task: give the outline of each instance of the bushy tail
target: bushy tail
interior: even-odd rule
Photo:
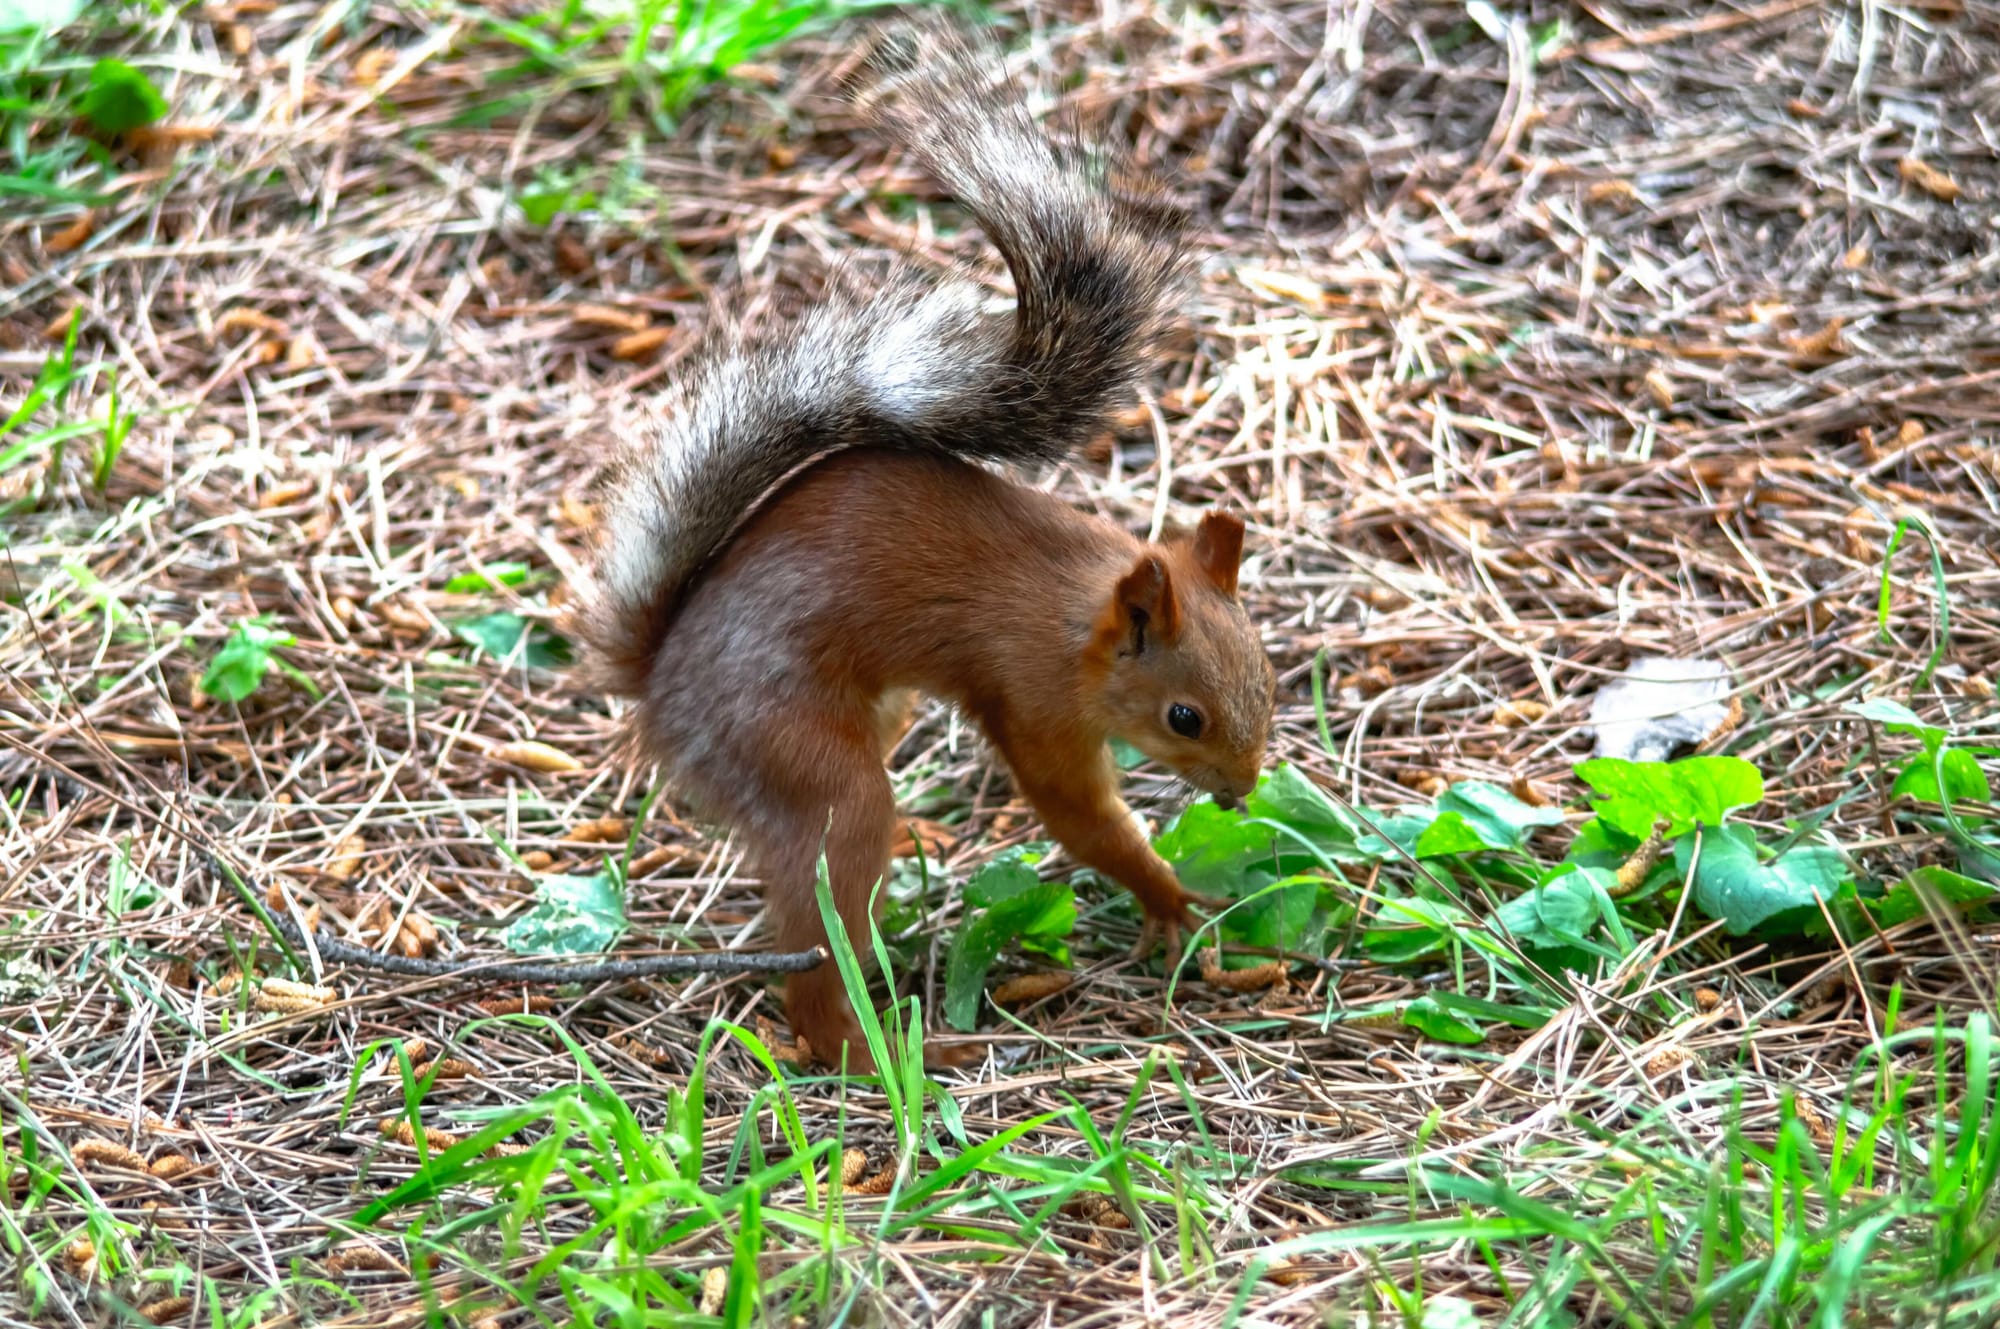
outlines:
[[[879,46],[852,94],[865,119],[920,162],[972,214],[1003,254],[1017,291],[1012,317],[989,313],[983,291],[968,281],[932,283],[907,273],[862,301],[846,297],[815,307],[774,340],[751,346],[726,333],[672,391],[608,483],[596,573],[580,597],[579,630],[608,691],[637,694],[688,584],[769,491],[801,467],[833,451],[855,446],[900,448],[999,461],[1032,462],[1061,459],[1099,432],[1134,393],[1152,343],[1167,324],[1182,267],[1182,215],[1100,150],[1040,132],[1014,89],[999,82],[995,68],[940,28],[903,32]]]

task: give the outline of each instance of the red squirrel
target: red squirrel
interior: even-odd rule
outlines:
[[[1236,592],[1244,523],[1213,511],[1189,535],[1151,544],[976,463],[1058,461],[1100,433],[1134,396],[1184,269],[1183,216],[1100,148],[1045,135],[986,58],[933,28],[881,43],[851,91],[863,120],[921,163],[968,211],[1003,255],[1016,288],[1012,311],[994,309],[974,281],[901,274],[866,298],[830,297],[775,336],[752,343],[724,328],[665,396],[609,474],[595,565],[579,596],[578,630],[603,688],[632,698],[635,745],[697,813],[735,828],[762,880],[782,950],[827,942],[814,891],[822,849],[841,923],[866,957],[871,898],[889,863],[899,822],[885,760],[908,726],[915,692],[950,701],[983,730],[1048,831],[1075,859],[1130,888],[1143,910],[1142,956],[1162,941],[1175,958],[1195,903],[1120,798],[1106,739],[1116,736],[1226,805],[1252,791],[1260,774],[1273,707],[1275,676]],[[834,965],[789,978],[785,1003],[793,1033],[815,1060],[865,1073],[873,1064]]]

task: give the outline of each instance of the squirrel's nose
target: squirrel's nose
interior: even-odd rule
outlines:
[[[1232,793],[1224,791],[1213,794],[1213,801],[1220,808],[1227,811],[1234,811],[1239,806],[1239,799]]]

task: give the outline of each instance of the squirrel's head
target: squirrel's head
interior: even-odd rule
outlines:
[[[1234,515],[1206,514],[1192,536],[1146,547],[1134,565],[1121,577],[1095,623],[1092,658],[1099,666],[1099,702],[1114,734],[1227,807],[1253,790],[1263,764],[1274,700],[1275,676],[1255,630],[1236,594],[1244,526]]]

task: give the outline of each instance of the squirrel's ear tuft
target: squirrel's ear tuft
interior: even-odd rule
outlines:
[[[1219,512],[1209,512],[1200,521],[1192,543],[1193,559],[1219,590],[1230,596],[1236,595],[1245,529],[1241,519],[1233,515]]]
[[[1177,608],[1167,564],[1156,554],[1147,552],[1119,582],[1115,592],[1115,611],[1123,629],[1124,643],[1121,649],[1142,656],[1149,642],[1169,642],[1176,636],[1178,625]]]

